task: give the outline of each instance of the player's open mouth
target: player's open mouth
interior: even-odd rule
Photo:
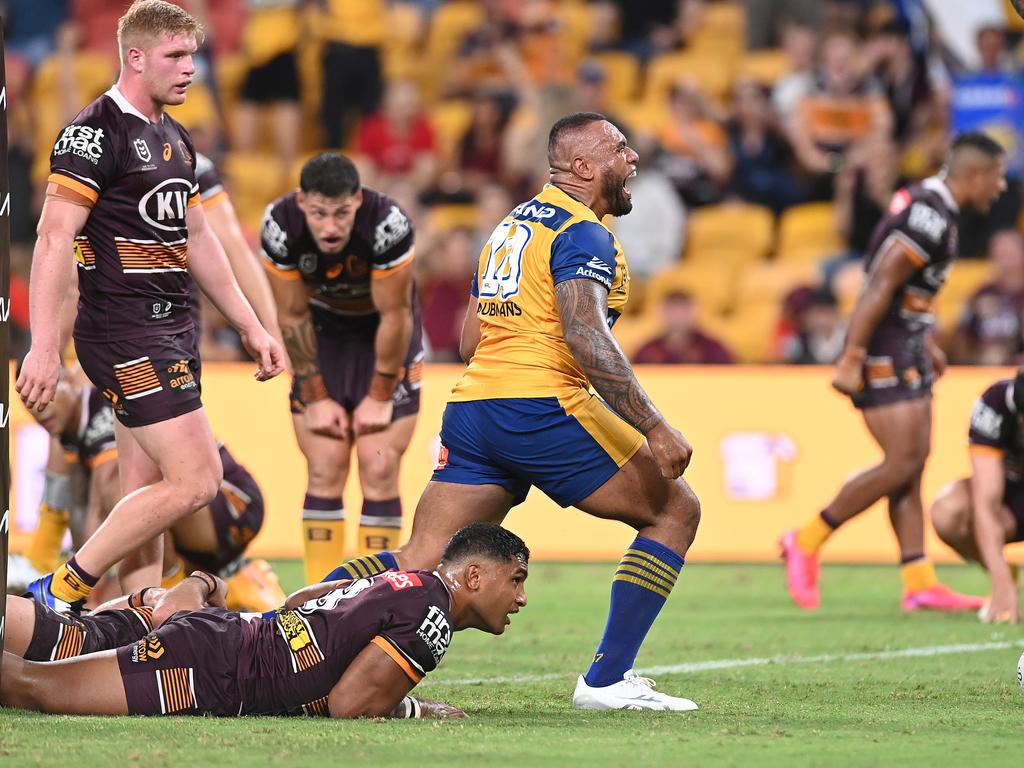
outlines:
[[[635,166],[627,176],[624,181],[622,187],[623,192],[626,197],[631,197],[631,191],[628,189],[627,184],[628,180],[636,177],[637,173]]]

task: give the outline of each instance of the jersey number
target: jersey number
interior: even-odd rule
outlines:
[[[488,244],[488,258],[479,283],[479,298],[483,298],[503,300],[519,294],[524,249],[532,237],[532,231],[529,226],[519,222],[507,221],[499,225],[494,232]]]

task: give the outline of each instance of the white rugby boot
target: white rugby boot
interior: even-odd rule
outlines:
[[[579,677],[572,703],[574,708],[594,710],[644,710],[667,711],[696,711],[699,705],[689,699],[671,696],[653,690],[656,684],[653,680],[639,675],[631,669],[624,674],[623,680],[605,687],[591,687],[587,685],[583,676]]]

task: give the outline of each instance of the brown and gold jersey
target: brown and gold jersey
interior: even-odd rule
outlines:
[[[190,329],[186,215],[189,208],[200,203],[195,171],[195,152],[188,132],[166,113],[155,124],[130,104],[115,86],[83,110],[58,136],[51,157],[50,193],[71,198],[91,207],[87,222],[75,241],[81,296],[74,335],[78,340],[99,342],[178,333]]]

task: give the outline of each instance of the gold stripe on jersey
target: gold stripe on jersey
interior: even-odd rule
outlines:
[[[377,635],[371,640],[371,644],[377,647],[385,653],[388,657],[392,659],[414,684],[418,684],[424,676],[422,671],[415,669],[409,661],[388,639],[381,635]]]
[[[325,717],[329,716],[328,697],[325,696],[302,706],[303,713],[309,716]]]
[[[205,210],[212,209],[225,202],[229,201],[228,193],[222,189],[221,190],[202,200],[202,205]]]
[[[237,519],[243,514],[252,502],[252,498],[247,494],[235,485],[226,480],[222,480],[220,490],[228,503],[229,511],[232,516]]]
[[[264,258],[260,260],[265,270],[270,274],[283,280],[298,281],[302,279],[301,274],[297,269],[286,269],[279,266],[267,258]]]
[[[99,199],[99,191],[76,179],[61,173],[51,173],[48,177],[48,183],[61,187],[87,199],[93,204]]]
[[[95,252],[91,244],[85,236],[79,236],[75,238],[74,246],[76,261],[81,268],[88,270],[93,270],[96,266],[96,259]]]
[[[152,608],[148,606],[138,606],[140,607],[130,609],[142,623],[148,632],[152,631],[153,627]]]
[[[142,273],[187,271],[187,247],[186,238],[168,243],[148,240],[134,240],[115,236],[115,246],[124,273]]]
[[[279,631],[288,645],[291,656],[291,661],[293,672],[298,673],[308,669],[323,661],[324,657],[308,622],[300,615],[294,611],[279,611],[275,616]]]
[[[84,629],[78,626],[61,624],[58,637],[51,654],[51,661],[55,661],[77,657],[81,654],[84,645],[85,633]]]
[[[169,714],[197,708],[194,686],[193,668],[171,668],[156,671],[158,690],[162,714]]]
[[[163,390],[151,360],[147,356],[135,360],[115,365],[114,372],[125,399],[130,400]]]

